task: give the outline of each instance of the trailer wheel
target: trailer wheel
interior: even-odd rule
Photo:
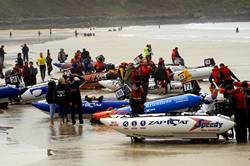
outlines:
[[[145,139],[145,138],[131,137],[131,143],[140,143],[144,141]]]

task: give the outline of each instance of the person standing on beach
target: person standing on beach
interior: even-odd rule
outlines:
[[[42,52],[41,51],[40,56],[37,60],[37,64],[40,68],[40,72],[42,81],[44,82],[45,78],[46,68],[46,59],[44,57]]]
[[[50,110],[50,127],[53,127],[54,125],[54,115],[56,108],[56,85],[55,80],[54,82],[53,80],[49,82],[48,85],[48,90],[46,96],[46,101],[48,102]]]
[[[41,36],[41,32],[39,30],[38,32],[38,37],[40,37]]]
[[[37,82],[36,76],[38,72],[37,67],[36,69],[33,65],[33,63],[31,60],[29,63],[29,67],[30,81],[30,85],[35,85]]]
[[[23,60],[21,56],[21,53],[19,53],[18,52],[17,57],[16,63],[18,67],[22,69],[23,67]]]
[[[29,49],[27,45],[28,44],[24,44],[22,48],[23,57],[23,61],[25,61],[25,58],[28,62],[29,60],[28,56],[29,50]]]
[[[72,124],[75,124],[76,122],[75,118],[75,114],[78,114],[79,122],[79,124],[83,124],[82,111],[82,104],[81,95],[79,87],[81,85],[81,81],[77,77],[71,76],[70,79],[69,87],[71,96],[71,103],[70,108],[71,106],[71,112]]]
[[[50,51],[48,48],[47,53],[46,61],[48,70],[48,75],[51,75],[51,71],[53,70],[52,63],[53,60],[50,55]]]
[[[29,69],[28,62],[26,62],[25,61],[24,66],[22,71],[23,81],[25,85],[26,86],[30,86],[31,84],[31,78]]]
[[[65,117],[68,122],[67,114],[69,105],[71,105],[70,100],[70,91],[68,85],[66,83],[64,78],[62,76],[58,81],[58,85],[56,87],[56,91],[55,89],[56,95],[56,102],[59,114],[60,120],[60,121],[59,125],[61,126],[65,121]]]
[[[4,68],[4,61],[6,52],[4,50],[4,45],[1,45],[0,52],[0,67],[3,68]]]
[[[75,31],[74,34],[75,32],[75,37],[79,36],[78,35],[78,33],[76,29]]]

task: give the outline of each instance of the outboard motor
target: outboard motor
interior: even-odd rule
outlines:
[[[225,100],[216,100],[215,105],[215,114],[219,114],[224,115],[230,117],[231,117],[233,113],[232,113],[229,103]]]
[[[204,59],[204,66],[206,67],[210,66],[214,66],[215,64],[215,62],[213,58],[207,58],[209,59]]]

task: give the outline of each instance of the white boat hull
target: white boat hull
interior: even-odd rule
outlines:
[[[192,68],[188,68],[188,72],[192,75],[192,79],[195,80],[201,80],[208,79],[211,73],[213,67],[209,66],[209,67]],[[176,81],[180,81],[181,79],[179,74],[183,71],[177,71],[175,72],[174,73],[174,80]]]
[[[116,91],[117,89],[121,88],[121,85],[120,85],[118,80],[101,80],[103,81],[99,81],[99,85],[100,84],[104,87],[111,90],[112,91]],[[168,92],[171,93],[176,93],[183,92],[182,82],[181,84],[181,82],[171,81],[171,82],[170,86],[168,83]],[[155,94],[159,93],[159,91],[160,89],[155,87],[155,84],[153,79],[151,79],[149,80],[149,84],[148,93],[151,94]]]
[[[100,120],[103,124],[119,132],[131,137],[148,138],[187,138],[191,139],[200,138],[208,139],[213,138],[217,138],[217,135],[225,132],[229,130],[234,127],[235,123],[227,117],[221,115],[217,116],[150,116],[145,116],[132,118],[128,117],[104,118]]]

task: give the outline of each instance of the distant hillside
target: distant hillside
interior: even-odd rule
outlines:
[[[149,24],[172,23],[177,23],[193,21],[199,22],[204,21],[214,21],[219,20],[224,21],[248,21],[250,17],[250,0],[0,0],[0,26],[2,28],[11,26],[16,27],[46,27],[51,26],[62,27],[95,25],[100,26],[125,25],[130,24]]]

